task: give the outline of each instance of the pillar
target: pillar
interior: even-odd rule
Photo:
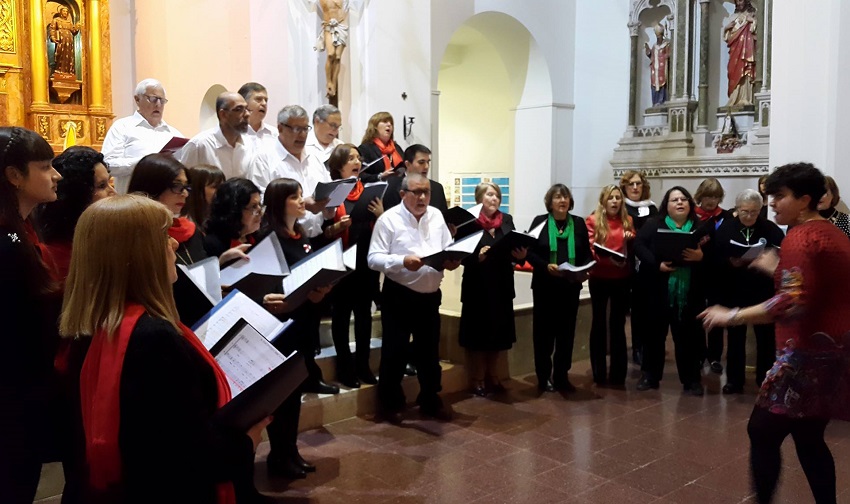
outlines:
[[[699,0],[700,10],[700,26],[699,30],[700,36],[699,71],[698,98],[698,120],[697,129],[700,133],[708,131],[708,108],[709,104],[708,87],[708,67],[710,38],[709,17],[709,0]]]

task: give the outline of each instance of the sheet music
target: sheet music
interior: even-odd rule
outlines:
[[[193,330],[197,336],[204,344],[207,349],[211,349],[240,319],[244,319],[261,334],[271,338],[280,333],[287,324],[282,323],[264,308],[236,289],[212,310],[211,314],[196,325]]]
[[[291,270],[289,275],[283,279],[283,288],[285,296],[289,295],[323,269],[347,271],[343,260],[342,243],[341,239],[337,239],[331,244],[311,255],[303,262]]]
[[[765,249],[768,241],[764,238],[760,238],[757,243],[750,245],[745,244],[738,242],[734,240],[730,240],[731,244],[748,249],[743,255],[739,258],[746,261],[752,261],[756,259]]]
[[[285,357],[276,349],[255,329],[247,323],[218,354],[215,358],[219,365],[226,375],[231,391],[232,397],[235,397],[285,361]]]
[[[350,177],[352,178],[335,181],[331,183],[324,183],[320,182],[317,186],[315,199],[320,200],[325,193],[328,186],[334,186],[332,190],[325,196],[330,199],[326,206],[329,207],[336,207],[344,203],[346,198],[356,184],[357,180],[355,177]]]
[[[367,169],[371,167],[377,163],[383,161],[383,159],[387,157],[386,155],[382,155],[382,156],[368,163],[361,166],[361,173]]]
[[[357,245],[358,244],[354,244],[348,249],[343,252],[343,257],[342,257],[344,265],[349,269],[356,270]]]
[[[210,300],[214,305],[222,301],[222,293],[220,277],[220,267],[217,257],[211,257],[192,264],[188,267],[182,264],[176,265],[183,270],[186,275],[201,291],[205,293]]]
[[[265,238],[252,248],[248,253],[250,260],[241,260],[221,270],[220,284],[229,286],[240,280],[251,273],[282,276],[289,273],[289,269],[285,260],[281,245],[275,233],[271,233]]]
[[[458,241],[457,241],[446,247],[445,251],[459,251],[471,254],[475,249],[480,241],[483,234],[483,229],[482,231],[478,231]]]
[[[540,224],[531,230],[526,233],[527,234],[532,236],[536,238],[539,238],[544,226],[547,224],[547,220],[544,219]]]
[[[478,204],[466,210],[469,212],[473,215],[475,219],[479,219],[480,213],[483,207],[483,204]]]
[[[592,268],[596,263],[596,261],[591,261],[586,264],[581,266],[577,266],[573,265],[568,262],[564,262],[558,266],[558,270],[564,271],[575,272],[579,272],[586,271]]]

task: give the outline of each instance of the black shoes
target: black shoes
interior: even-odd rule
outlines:
[[[683,393],[697,397],[700,397],[704,395],[704,389],[700,382],[695,382],[688,385],[683,385]]]
[[[402,424],[404,418],[402,412],[398,410],[386,410],[379,408],[377,412],[377,417],[382,420],[394,425],[398,425]]]
[[[652,380],[648,375],[644,374],[641,378],[637,384],[636,389],[639,391],[646,391],[652,389],[659,389],[660,385],[659,381]]]
[[[576,387],[567,379],[561,381],[561,380],[554,382],[553,385],[554,389],[561,392],[566,392],[571,393],[576,391]]]
[[[710,365],[710,369],[712,373],[718,374],[722,374],[724,369],[722,364],[718,361],[712,361]]]
[[[743,386],[739,385],[735,385],[730,383],[728,383],[722,387],[722,392],[724,395],[735,394],[743,394]]]
[[[542,393],[545,392],[555,392],[555,389],[551,382],[547,380],[542,382],[538,383],[538,391]]]
[[[361,387],[361,383],[352,371],[344,371],[337,369],[337,381],[344,386],[351,389],[357,389]]]
[[[267,461],[267,469],[270,476],[291,480],[306,478],[307,473],[303,467],[291,457],[279,457],[269,454]]]
[[[303,391],[306,393],[331,394],[338,394],[340,391],[339,386],[327,383],[320,380],[312,383],[305,382]]]
[[[485,397],[487,394],[487,389],[483,383],[479,383],[472,388],[471,391],[472,394],[481,397]]]
[[[374,375],[369,367],[364,367],[359,369],[357,373],[359,380],[362,384],[375,385],[378,383],[378,379]]]
[[[412,364],[408,363],[405,368],[404,374],[407,376],[415,376],[417,375],[417,371],[416,367]]]
[[[425,418],[429,418],[444,422],[448,422],[452,420],[453,416],[452,412],[447,408],[443,405],[435,407],[428,407],[428,408],[420,406],[419,411],[421,416]]]

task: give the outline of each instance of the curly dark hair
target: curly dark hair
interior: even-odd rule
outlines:
[[[822,172],[810,163],[802,162],[783,165],[777,168],[770,174],[765,182],[765,194],[770,195],[775,195],[783,188],[790,190],[797,199],[807,195],[810,196],[809,209],[816,210],[819,202],[826,192],[826,179]]]
[[[242,228],[243,211],[249,203],[253,194],[259,194],[260,190],[252,181],[242,178],[231,178],[222,183],[217,189],[211,205],[209,219],[206,225],[206,232],[227,241],[239,238]]]
[[[72,146],[66,150],[53,160],[52,165],[63,177],[58,183],[57,200],[44,206],[39,215],[44,241],[48,243],[72,241],[78,219],[83,211],[91,204],[94,193],[95,165],[100,164],[106,165],[103,154],[87,146]]]
[[[284,178],[280,178],[271,182],[267,188],[264,197],[264,204],[267,208],[263,218],[263,234],[270,232],[282,233],[285,229],[286,215],[286,205],[288,198],[302,189],[300,183],[294,179]],[[302,229],[299,223],[296,221],[293,232],[298,233],[302,233]]]
[[[689,209],[688,220],[694,221],[695,223],[699,222],[695,209],[696,207],[696,203],[693,197],[688,190],[680,186],[674,186],[665,193],[659,206],[659,211],[658,218],[662,220],[668,216],[668,205],[672,191],[680,191],[689,202]]]

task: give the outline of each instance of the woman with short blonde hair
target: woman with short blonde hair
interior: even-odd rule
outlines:
[[[244,432],[227,430],[211,421],[215,412],[231,399],[228,381],[218,364],[191,330],[180,323],[171,288],[176,278],[176,241],[167,234],[174,216],[164,205],[139,195],[124,195],[98,201],[84,211],[76,228],[60,326],[62,337],[92,337],[80,376],[80,399],[88,476],[89,501],[112,500],[132,502],[155,502],[165,495],[172,499],[199,502],[235,503],[237,494],[253,491],[252,473],[253,455],[268,418]]]

